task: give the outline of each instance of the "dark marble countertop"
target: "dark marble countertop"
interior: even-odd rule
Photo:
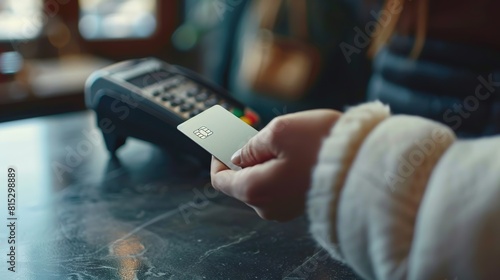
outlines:
[[[118,159],[111,159],[105,148],[100,133],[95,127],[94,115],[88,111],[12,122],[0,124],[0,224],[0,279],[122,279],[126,280],[145,279],[355,279],[355,275],[346,267],[330,259],[325,251],[319,249],[308,234],[307,220],[303,217],[287,223],[278,223],[261,220],[253,211],[243,204],[215,191],[210,187],[209,172],[188,159],[171,155],[169,151],[132,138],[118,151]],[[8,272],[7,253],[7,206],[6,175],[8,165],[17,168],[16,243],[16,273]]]

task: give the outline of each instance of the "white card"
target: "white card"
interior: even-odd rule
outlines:
[[[183,133],[207,151],[218,159],[232,170],[239,170],[242,169],[231,162],[231,157],[236,151],[244,146],[250,138],[257,134],[258,131],[219,105],[216,105],[208,109],[184,122],[177,126],[177,129]]]

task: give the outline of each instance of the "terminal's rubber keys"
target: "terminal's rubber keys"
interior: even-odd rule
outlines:
[[[251,127],[254,123],[251,119],[246,116],[241,116],[240,119],[249,125],[251,125]]]
[[[256,113],[249,109],[246,109],[245,112],[245,117],[246,117],[253,123],[251,124],[255,124],[259,122],[259,117]]]
[[[233,114],[237,117],[242,117],[244,115],[243,110],[237,108],[233,108],[232,111]]]
[[[232,112],[236,117],[238,117],[246,123],[252,126],[253,126],[259,122],[259,118],[258,115],[249,109],[248,108],[244,111],[240,109],[236,108],[234,108],[233,107]]]

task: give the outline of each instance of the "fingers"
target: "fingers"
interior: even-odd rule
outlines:
[[[224,164],[216,158],[213,156],[212,155],[211,166],[211,173],[212,175],[224,170],[229,170],[229,168]]]
[[[339,118],[340,114],[339,112],[332,110],[318,109],[281,116],[274,119],[263,129],[257,135],[250,139],[248,143],[234,154],[231,159],[233,163],[243,168],[256,165],[278,157],[281,152],[286,151],[288,145],[295,148],[296,142],[305,137],[311,137],[319,140],[323,137],[314,137],[315,134],[322,133],[326,135],[335,121]]]
[[[328,133],[341,113],[331,110],[315,110],[306,112],[296,113],[276,118],[255,136],[249,140],[247,144],[234,155],[231,160],[235,164],[244,168],[238,171],[231,170],[215,158],[212,159],[211,174],[213,187],[228,195],[237,199],[252,207],[264,219],[284,221],[294,218],[303,212],[305,203],[305,196],[310,184],[310,170],[315,161],[322,140]]]
[[[269,192],[274,190],[269,186],[276,185],[273,183],[276,179],[274,175],[277,171],[277,164],[270,162],[250,167],[237,171],[230,170],[217,160],[213,158],[212,162],[211,179],[213,187],[220,191],[245,203],[253,205],[262,205],[267,203],[275,197],[275,195],[269,195]]]
[[[211,166],[211,183],[214,188],[227,194],[227,195],[231,195],[221,190],[220,186],[225,186],[229,184],[228,180],[232,181],[231,177],[234,176],[229,168],[213,156],[212,155]]]
[[[281,148],[280,147],[280,139],[286,132],[285,130],[290,123],[287,117],[277,117],[256,135],[250,139],[248,143],[241,149],[236,152],[231,159],[233,163],[243,168],[256,165],[277,157]]]
[[[244,147],[239,150],[232,156],[231,161],[235,164],[243,168],[265,162],[275,157],[276,155],[273,149],[271,138],[271,135],[268,130],[264,129],[264,130],[260,132],[249,140],[249,141]]]
[[[229,196],[237,198],[237,194],[235,190],[234,182],[238,182],[235,178],[235,171],[231,170],[225,165],[216,158],[212,156],[211,169],[211,183],[214,188],[224,193]]]
[[[290,220],[300,215],[304,210],[304,190],[297,188],[292,189],[288,188],[294,183],[283,176],[287,174],[287,168],[277,160],[273,160],[265,163],[243,169],[239,171],[235,171],[224,169],[212,175],[213,186],[220,191],[245,203],[256,211],[261,218],[268,220],[280,221],[281,222]],[[301,182],[305,186],[308,182]]]

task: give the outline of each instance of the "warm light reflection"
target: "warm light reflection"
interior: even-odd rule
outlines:
[[[144,253],[145,248],[138,238],[132,236],[124,239],[118,240],[110,246],[110,254],[116,257],[119,263],[118,269],[118,273],[122,280],[133,280],[137,279],[136,273],[142,263],[138,257]]]
[[[157,13],[157,0],[115,0],[111,1],[107,0],[79,0],[81,11],[81,15],[79,23],[79,30],[83,37],[87,39],[105,39],[128,38],[146,38],[151,36],[156,31],[157,25],[156,13]]]

